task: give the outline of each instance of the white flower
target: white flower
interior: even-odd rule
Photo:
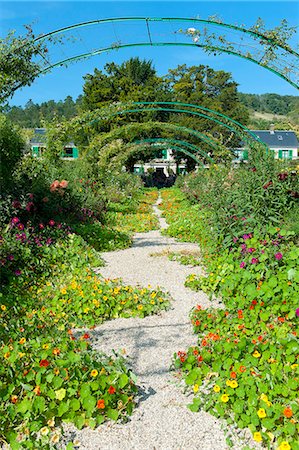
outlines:
[[[193,42],[197,43],[199,41],[199,37],[194,37],[193,40]]]
[[[48,427],[44,427],[40,429],[40,431],[41,435],[45,436],[49,434],[49,430],[50,431]]]
[[[195,33],[196,31],[196,29],[191,27],[192,28],[188,28],[187,32],[191,34]]]

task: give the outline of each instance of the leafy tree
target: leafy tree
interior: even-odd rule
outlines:
[[[35,56],[45,57],[47,50],[46,45],[41,41],[36,42],[35,39],[36,38],[30,26],[26,26],[27,32],[25,36],[16,37],[14,31],[10,32],[6,38],[0,38],[0,104],[4,102],[13,95],[14,91],[20,87],[30,85],[38,75],[41,68],[41,63],[34,61]]]
[[[160,99],[163,100],[169,99],[169,95],[163,83],[161,78],[157,76],[156,71],[153,67],[151,61],[141,60],[138,58],[132,58],[120,65],[113,63],[107,63],[104,67],[106,74],[96,68],[93,75],[88,74],[84,77],[85,83],[83,87],[82,107],[86,110],[93,110],[113,102],[142,101],[152,101]]]
[[[201,65],[188,67],[184,64],[170,70],[165,78],[165,81],[169,89],[173,91],[174,100],[182,102],[196,104],[216,111],[222,113],[239,122],[246,126],[249,117],[247,109],[239,100],[237,89],[237,83],[232,80],[231,74],[224,71],[216,71],[208,66]],[[181,124],[200,131],[207,132],[216,137],[220,138],[223,144],[233,146],[237,144],[238,140],[231,133],[221,126],[211,120],[194,116],[188,116],[182,115],[179,119]]]

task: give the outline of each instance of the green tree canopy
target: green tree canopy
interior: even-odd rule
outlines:
[[[109,63],[104,66],[106,74],[96,68],[93,75],[88,74],[84,78],[85,82],[83,89],[82,107],[86,110],[93,110],[110,103],[115,102],[138,101],[153,101],[159,99],[166,100],[170,98],[162,78],[158,77],[151,61],[141,60],[138,58],[132,58],[120,65],[113,63]]]

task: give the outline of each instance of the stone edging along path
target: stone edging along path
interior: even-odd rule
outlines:
[[[139,403],[128,423],[123,424],[107,422],[95,430],[86,428],[80,431],[72,428],[67,431],[80,442],[79,448],[91,450],[101,449],[110,450],[136,449],[141,450],[191,450],[195,449],[216,450],[223,450],[228,448],[222,422],[205,412],[193,413],[185,406],[192,401],[184,393],[170,369],[173,353],[179,350],[185,350],[192,345],[196,345],[196,337],[193,333],[189,316],[190,310],[197,304],[207,307],[212,304],[204,293],[196,293],[184,287],[185,278],[192,273],[200,273],[201,268],[184,266],[175,261],[169,261],[167,256],[154,257],[150,255],[165,251],[198,250],[197,244],[181,243],[172,238],[162,236],[159,230],[143,233],[139,233],[134,236],[132,247],[121,251],[102,253],[106,266],[98,271],[106,278],[121,278],[128,284],[153,287],[160,286],[172,296],[171,309],[160,314],[142,318],[117,319],[103,323],[90,332],[92,347],[108,354],[113,350],[121,351],[126,355],[133,372],[137,375],[137,383],[140,387]],[[166,220],[162,218],[158,206],[160,198],[154,206],[154,211],[158,215],[161,228],[167,228]],[[240,442],[234,445],[234,449],[241,449],[244,444]]]

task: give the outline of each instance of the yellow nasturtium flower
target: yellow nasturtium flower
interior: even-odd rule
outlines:
[[[265,418],[267,416],[266,413],[266,412],[264,408],[260,408],[257,412],[258,417],[261,418]]]
[[[219,393],[220,391],[220,386],[216,384],[213,388],[214,392]]]
[[[256,350],[255,351],[252,355],[253,357],[258,358],[262,355]]]
[[[199,385],[197,384],[195,384],[193,388],[194,393],[197,393],[199,389]]]
[[[221,397],[221,401],[225,403],[229,401],[229,396],[227,394],[223,394]]]
[[[253,437],[253,438],[256,442],[260,442],[262,441],[262,437],[260,432],[254,432]]]
[[[278,448],[278,450],[291,450],[291,447],[287,441],[283,441],[283,443],[282,441]]]

